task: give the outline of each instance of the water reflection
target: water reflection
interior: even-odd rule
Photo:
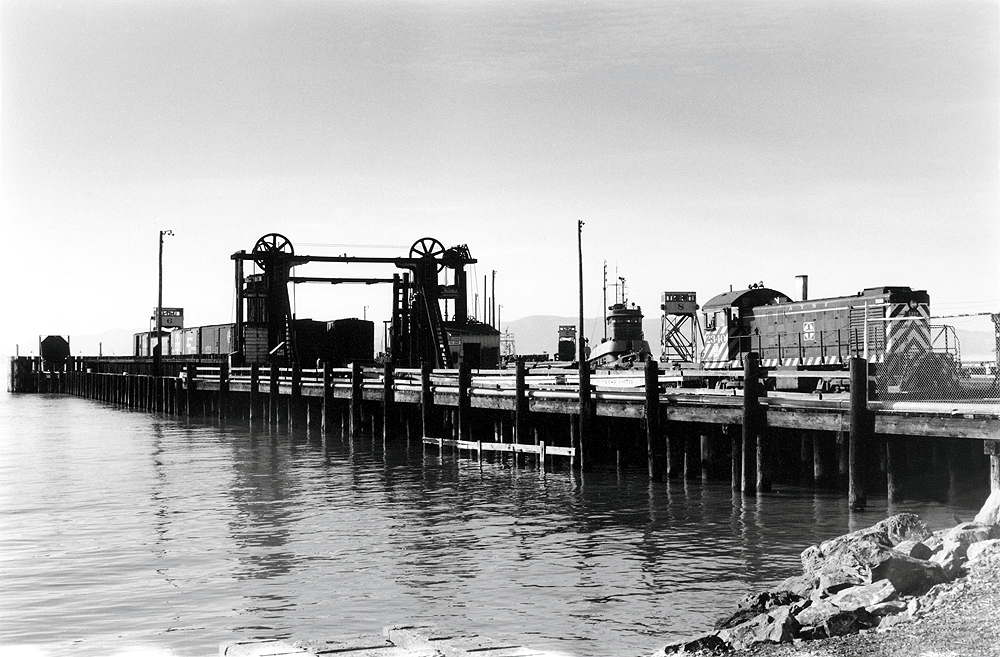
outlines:
[[[650,482],[642,469],[576,473],[560,466],[545,471],[500,455],[480,461],[401,440],[384,443],[380,435],[346,436],[263,426],[250,430],[113,410],[83,400],[25,400],[15,421],[11,407],[0,404],[1,433],[21,437],[0,450],[0,547],[7,560],[0,634],[31,643],[65,647],[64,655],[107,654],[115,641],[149,640],[179,655],[208,655],[220,641],[277,636],[317,637],[378,631],[384,625],[409,621],[430,622],[581,657],[651,653],[677,635],[709,628],[719,614],[750,589],[768,586],[800,570],[799,553],[809,545],[900,511],[916,511],[933,526],[951,525],[954,512],[970,516],[970,510],[929,503],[886,505],[873,498],[865,514],[850,514],[842,495],[788,487],[758,497],[734,493],[728,483],[697,479]],[[44,456],[54,436],[61,440],[58,460]],[[120,630],[123,608],[131,621],[127,632]]]

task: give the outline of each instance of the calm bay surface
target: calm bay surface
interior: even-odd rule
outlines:
[[[727,482],[648,482],[642,467],[626,472],[572,473],[562,465],[549,473],[508,460],[483,463],[400,439],[384,445],[381,438],[332,436],[325,451],[317,434],[228,426],[120,409],[93,401],[54,395],[11,395],[0,395],[0,650],[55,656],[149,654],[200,657],[217,654],[219,642],[253,638],[319,638],[380,631],[386,625],[415,621],[506,640],[563,655],[625,657],[649,654],[671,641],[708,628],[744,594],[800,572],[799,553],[809,545],[905,510],[918,513],[933,529],[954,525],[953,514],[969,519],[978,509],[917,502],[887,507],[884,499],[873,499],[867,512],[850,514],[842,495],[785,487],[765,496],[734,496]]]

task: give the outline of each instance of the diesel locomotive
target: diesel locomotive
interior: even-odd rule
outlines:
[[[756,283],[745,289],[727,292],[713,297],[702,308],[703,347],[700,354],[701,369],[714,371],[742,369],[746,353],[757,352],[763,366],[777,372],[815,372],[816,376],[784,377],[773,380],[775,386],[806,389],[828,384],[837,377],[822,375],[846,371],[851,357],[860,356],[875,364],[880,386],[889,391],[907,392],[916,388],[941,388],[957,386],[957,365],[953,355],[933,348],[928,292],[907,287],[891,286],[868,288],[851,296],[795,301],[783,293]]]

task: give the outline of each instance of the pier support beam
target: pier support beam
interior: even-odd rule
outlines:
[[[1000,490],[1000,441],[992,440],[986,440],[984,443],[984,453],[990,456],[990,485],[991,491],[996,491]]]

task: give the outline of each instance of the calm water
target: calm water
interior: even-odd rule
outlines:
[[[386,625],[416,620],[570,655],[624,657],[649,654],[677,637],[706,629],[743,594],[799,572],[798,555],[806,546],[900,511],[916,511],[934,528],[953,524],[952,513],[969,518],[975,510],[927,503],[886,508],[878,499],[866,514],[848,514],[843,497],[792,489],[757,498],[734,497],[726,484],[650,484],[643,474],[543,472],[506,463],[482,463],[414,445],[335,437],[325,454],[314,436],[230,428],[123,410],[71,397],[3,394],[0,407],[0,647],[40,655],[121,655],[136,652],[198,657],[217,654],[218,643],[245,638],[312,637],[378,632]]]

